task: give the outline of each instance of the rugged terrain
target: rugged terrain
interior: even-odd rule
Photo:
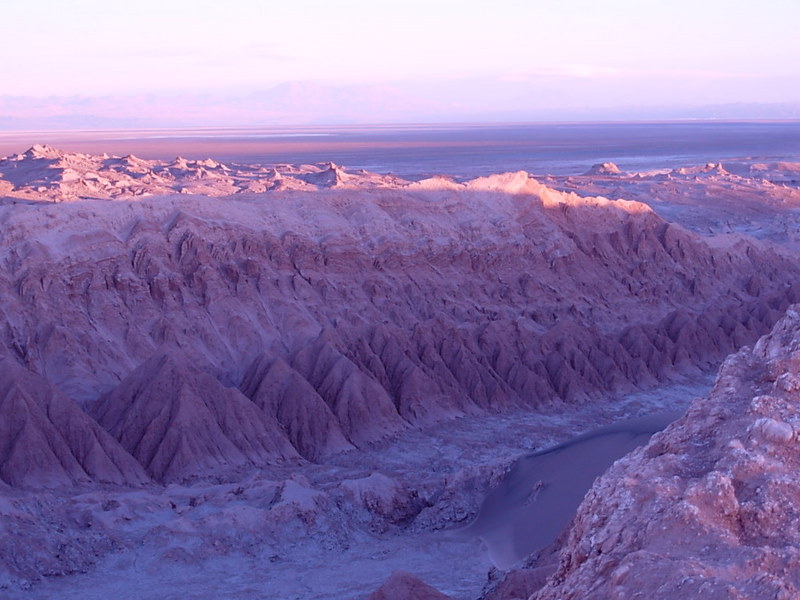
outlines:
[[[769,335],[726,360],[709,397],[695,401],[684,416],[665,431],[655,435],[649,444],[616,463],[592,488],[578,512],[564,544],[557,570],[545,587],[534,596],[538,600],[578,598],[624,598],[639,594],[655,599],[683,597],[726,598],[795,598],[800,592],[798,537],[799,516],[797,471],[800,454],[797,450],[800,328],[800,314],[794,306]]]
[[[49,147],[36,147],[0,161],[0,298],[0,470],[4,535],[0,554],[1,586],[22,597],[76,594],[112,573],[167,584],[171,577],[201,578],[180,597],[214,595],[208,580],[234,567],[236,598],[270,594],[269,584],[246,574],[257,565],[273,573],[275,585],[290,577],[311,545],[339,554],[358,548],[417,546],[423,536],[468,522],[515,454],[558,441],[624,414],[684,407],[722,358],[764,335],[800,297],[796,248],[797,165],[750,165],[735,175],[717,166],[671,173],[623,174],[607,164],[580,178],[537,180],[522,171],[460,182],[446,177],[409,181],[327,165],[252,166],[177,159],[171,163],[65,153]],[[434,584],[460,597],[474,597],[488,566],[476,542],[436,537],[440,554],[473,569],[461,587],[450,571]],[[697,384],[653,401],[640,400],[643,391],[687,381]],[[570,537],[556,577],[544,588],[591,571],[566,568]],[[334,597],[365,597],[370,583],[355,582]],[[406,549],[410,572],[429,561]],[[388,584],[415,589],[411,576],[399,575]],[[747,223],[732,218],[749,207]],[[295,597],[317,597],[311,587]]]

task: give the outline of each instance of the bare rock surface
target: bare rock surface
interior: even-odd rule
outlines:
[[[241,389],[258,406],[268,414],[276,418],[284,428],[292,444],[302,456],[310,460],[320,460],[330,455],[354,448],[346,438],[336,416],[316,390],[305,378],[280,357],[272,360],[263,355],[254,362],[242,381]]]
[[[578,512],[563,551],[557,571],[544,588],[534,596],[537,600],[634,597],[638,595],[655,599],[683,597],[726,598],[795,598],[800,592],[799,570],[800,492],[796,475],[800,466],[796,432],[800,420],[797,373],[800,362],[800,311],[794,306],[770,334],[726,360],[709,397],[696,400],[684,417],[653,438],[648,445],[615,464],[593,487]]]
[[[206,474],[223,469],[233,469],[248,464],[268,464],[298,457],[278,422],[270,415],[260,410],[235,388],[225,388],[213,377],[180,359],[174,353],[156,355],[131,373],[120,385],[89,407],[89,413],[127,449],[157,481],[167,481]]]
[[[447,423],[412,429],[359,450],[333,455],[323,464],[276,465],[247,470],[233,481],[215,477],[143,487],[102,487],[94,485],[32,493],[9,487],[0,496],[0,525],[8,535],[0,536],[0,595],[11,600],[103,600],[107,598],[158,600],[166,589],[180,589],[182,597],[201,599],[262,596],[328,600],[366,598],[396,570],[408,571],[453,598],[477,598],[491,565],[481,544],[453,529],[471,521],[488,489],[497,484],[510,463],[522,453],[560,443],[601,423],[610,423],[625,415],[681,407],[710,385],[705,379],[694,384],[680,385],[574,407],[566,413],[557,407],[537,412],[526,410],[463,417]]]
[[[757,162],[733,161],[726,164],[718,163],[637,173],[619,173],[604,164],[596,165],[582,176],[548,176],[542,179],[547,186],[585,196],[601,195],[613,199],[637,200],[647,204],[663,217],[704,235],[727,233],[745,233],[759,239],[770,239],[797,249],[800,245],[799,213],[800,203],[800,162]]]
[[[47,381],[5,357],[0,359],[0,479],[13,486],[34,487],[70,486],[79,483],[99,482],[138,486],[148,481],[148,477],[132,457],[73,401],[51,386]]]
[[[618,418],[683,407],[692,394],[682,392],[626,404],[618,396],[703,376],[728,354],[764,335],[799,296],[793,165],[709,165],[667,173],[619,174],[608,164],[583,177],[535,179],[520,171],[460,182],[445,176],[415,182],[352,170],[336,165],[242,165],[178,158],[169,162],[70,153],[39,146],[0,161],[0,338],[3,426],[0,430],[0,589],[11,598],[159,598],[174,585],[191,598],[270,596],[339,599],[365,597],[397,570],[413,573],[454,598],[475,597],[490,563],[478,545],[447,530],[472,520],[483,497],[514,459]],[[747,426],[759,449],[792,445],[796,427],[780,410],[766,409]],[[540,584],[545,572],[532,564],[489,592],[526,594]],[[751,477],[740,505],[780,498],[782,488]],[[549,586],[583,576],[578,558],[561,564]],[[794,389],[793,379],[777,374],[780,390]],[[397,589],[416,589],[417,582],[401,577]],[[354,567],[363,578],[344,577]]]
[[[412,426],[469,414],[563,401],[578,402],[600,392],[653,385],[678,373],[712,368],[729,352],[763,334],[798,295],[797,262],[780,247],[736,234],[707,239],[661,219],[642,202],[578,196],[549,188],[520,172],[461,182],[431,180],[411,183],[334,166],[257,168],[181,159],[171,163],[62,153],[49,147],[4,159],[0,174],[16,184],[18,203],[0,207],[4,236],[0,290],[5,325],[0,340],[10,355],[83,404],[107,393],[154,354],[179,349],[189,362],[206,365],[224,386],[238,386],[259,356],[271,364],[280,358],[302,377],[329,408],[335,420],[315,427],[313,436],[340,430],[349,444],[362,445]],[[125,192],[112,196],[57,196],[72,202],[47,203],[50,177],[63,178],[68,164],[111,179],[122,174],[136,180],[152,198]],[[312,188],[234,192],[214,178],[196,175],[206,171],[225,181],[239,177],[259,182],[281,172],[281,181],[317,173],[339,173],[333,186],[317,182]],[[343,445],[340,441],[311,441],[286,412],[278,419],[305,456],[317,456]],[[211,184],[202,194],[180,194],[156,181],[190,172]]]
[[[132,155],[122,157],[65,152],[46,145],[35,145],[25,152],[0,159],[0,181],[9,197],[37,201],[46,200],[54,202],[74,201],[82,199],[106,199],[160,195],[176,193],[221,196],[243,192],[259,193],[269,190],[312,190],[340,187],[388,187],[400,182],[396,178],[368,173],[350,174],[334,163],[314,165],[280,165],[270,168],[248,165],[226,165],[211,159],[189,160],[179,156],[169,162],[142,159]]]
[[[377,590],[368,596],[366,600],[451,600],[451,597],[443,594],[420,580],[409,573],[401,571],[397,571],[391,575],[389,579]]]

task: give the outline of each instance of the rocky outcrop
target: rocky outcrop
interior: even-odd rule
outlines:
[[[614,176],[623,174],[622,172],[616,164],[612,162],[606,162],[602,163],[598,163],[593,165],[584,175],[589,176]]]
[[[177,157],[171,162],[142,159],[132,155],[111,157],[67,152],[45,145],[35,145],[25,152],[0,159],[0,188],[8,191],[11,197],[29,200],[47,200],[55,202],[74,201],[82,199],[100,199],[142,197],[158,194],[198,194],[221,196],[237,193],[261,193],[268,190],[286,190],[297,189],[314,190],[338,187],[384,187],[402,182],[393,177],[362,172],[349,174],[341,167],[333,163],[300,166],[279,165],[268,171],[258,166],[237,165],[235,169],[211,159],[195,160]]]
[[[310,460],[320,460],[330,455],[353,448],[342,431],[339,421],[329,406],[305,378],[281,358],[271,360],[263,356],[254,362],[241,384],[241,390],[261,409],[276,419],[282,426],[292,444],[302,456]]]
[[[142,465],[152,477],[159,481],[173,481],[211,473],[224,469],[232,470],[242,466],[272,464],[297,458],[297,454],[274,417],[260,410],[236,389],[223,387],[215,378],[174,355],[160,353],[136,369],[115,389],[91,405],[89,411]]]
[[[797,189],[800,171],[800,163],[755,163],[746,160],[740,162],[712,163],[700,166],[635,173],[610,173],[601,165],[596,165],[582,176],[549,176],[543,179],[549,187],[586,196],[602,196],[614,199],[637,200],[647,204],[659,214],[674,223],[678,223],[702,235],[715,234],[746,233],[758,239],[769,239],[794,248],[800,248],[800,221],[796,210],[800,196]]]
[[[395,571],[380,588],[368,596],[367,600],[451,600],[451,597],[443,594],[434,588],[428,585],[409,573],[402,571]]]
[[[796,476],[800,463],[797,441],[800,424],[800,353],[800,307],[793,307],[768,336],[726,360],[710,396],[696,400],[684,417],[653,438],[648,445],[615,464],[592,488],[577,513],[561,555],[559,567],[546,586],[533,596],[538,600],[641,597],[666,600],[678,597],[731,598],[795,598],[800,592],[798,565],[800,561],[800,486]]]
[[[48,384],[46,380],[27,370],[8,358],[0,358],[0,479],[10,485],[20,487],[50,487],[94,482],[133,485],[145,483],[148,478],[137,462],[74,402]]]

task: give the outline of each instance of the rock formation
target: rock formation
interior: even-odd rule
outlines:
[[[537,600],[634,597],[638,595],[656,600],[680,597],[729,598],[794,598],[800,593],[798,572],[800,535],[800,490],[796,475],[800,462],[796,448],[800,411],[798,407],[800,353],[800,311],[794,306],[770,334],[725,361],[710,397],[696,400],[686,415],[644,446],[613,466],[592,488],[578,511],[562,552],[558,569],[545,587],[533,596]]]
[[[0,161],[0,427],[0,563],[0,587],[46,585],[42,577],[90,571],[96,559],[117,551],[141,573],[181,566],[196,574],[222,557],[295,575],[307,552],[345,552],[361,543],[372,549],[352,557],[373,564],[385,535],[428,533],[470,520],[483,494],[517,453],[529,452],[540,440],[524,438],[499,456],[495,437],[479,449],[468,445],[486,423],[541,416],[577,431],[589,430],[615,394],[641,390],[711,371],[728,355],[767,332],[800,296],[795,178],[793,165],[720,165],[631,175],[603,164],[586,176],[536,179],[521,171],[462,181],[443,176],[414,182],[333,165],[226,165],[209,159],[162,161],[68,153],[44,146]],[[723,597],[728,588],[750,598],[796,593],[792,494],[792,418],[794,320],[792,313],[770,338],[727,362],[713,397],[602,478],[579,510],[558,566],[540,598],[672,593]],[[554,548],[542,565],[533,560],[490,587],[491,599],[536,590],[557,561]],[[397,575],[380,593],[387,597],[442,597],[409,576]],[[449,428],[463,427],[464,448],[445,440]],[[716,553],[737,568],[726,571],[710,558]]]
[[[451,600],[451,597],[443,594],[407,572],[397,571],[391,575],[383,585],[377,590],[368,596],[367,600]]]
[[[286,432],[292,444],[302,456],[310,460],[321,460],[326,456],[354,448],[346,439],[336,416],[311,384],[280,357],[272,361],[263,356],[256,360],[246,374],[241,386],[242,390],[260,408],[278,420]]]
[[[163,346],[176,347],[192,362],[208,365],[224,386],[239,385],[249,366],[261,356],[270,364],[280,358],[307,381],[333,412],[352,443],[370,441],[378,433],[356,432],[345,413],[356,409],[358,395],[370,394],[369,412],[388,433],[403,427],[486,410],[584,398],[598,392],[652,384],[681,371],[710,368],[730,351],[765,332],[789,303],[798,299],[796,260],[769,245],[742,236],[708,240],[661,219],[643,204],[558,193],[519,172],[446,185],[383,182],[380,194],[363,188],[374,176],[353,174],[337,189],[233,194],[212,202],[196,195],[141,198],[122,194],[117,201],[3,207],[2,218],[8,251],[0,287],[7,324],[1,342],[17,358],[81,403],[106,393]],[[92,164],[103,178],[122,170],[139,182],[192,168],[194,162],[178,160],[173,163],[69,155],[51,150],[6,159],[0,170],[31,198],[39,194],[20,179],[34,161]],[[244,171],[197,160],[197,167],[227,178],[258,177],[257,168]],[[142,183],[149,193],[159,193],[160,185]],[[335,365],[340,381],[327,374]]]
[[[142,465],[152,477],[159,481],[170,481],[217,472],[224,469],[233,470],[243,465],[263,465],[294,458],[298,456],[274,417],[260,410],[236,389],[223,387],[216,379],[184,361],[178,360],[175,353],[156,355],[136,369],[110,393],[100,398],[89,407],[90,414],[118,440]]]
[[[140,485],[149,479],[135,460],[73,401],[51,386],[47,381],[25,369],[9,358],[0,358],[0,469],[0,479],[9,485],[21,487],[43,487],[64,486],[94,482],[128,485]]]

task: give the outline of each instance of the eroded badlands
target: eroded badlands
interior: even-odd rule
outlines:
[[[459,182],[443,176],[415,182],[327,165],[259,167],[177,159],[172,163],[66,153],[44,146],[1,160],[0,503],[4,533],[0,542],[0,585],[10,597],[102,597],[122,593],[113,580],[142,585],[131,597],[192,597],[365,597],[395,570],[387,556],[396,553],[405,572],[389,580],[377,597],[420,597],[418,576],[456,598],[478,598],[490,566],[480,542],[453,531],[473,520],[483,499],[515,457],[626,416],[646,415],[662,409],[683,410],[724,358],[766,335],[800,297],[797,237],[799,164],[713,166],[628,175],[606,164],[581,177],[535,179],[523,171]],[[589,541],[604,519],[620,523],[599,555],[646,548],[650,538],[630,540],[624,522],[658,522],[644,500],[622,515],[611,499],[627,492],[670,497],[653,478],[634,485],[619,465],[592,489],[574,522],[535,565],[535,555],[505,575],[493,570],[486,597],[611,597],[641,589],[656,595],[692,573],[706,546],[686,544],[685,559],[671,560],[651,585],[639,576],[612,576]],[[716,456],[710,448],[684,450],[686,427],[728,452],[753,429],[743,416],[712,429],[727,382],[741,379],[758,388],[757,367],[791,372],[792,334],[775,333],[729,361],[710,398],[696,400],[685,417],[621,464],[657,456],[659,444],[676,444],[674,454],[705,465]],[[765,437],[786,437],[760,476],[754,462],[747,482],[790,465],[794,437],[787,389],[759,411]],[[361,576],[291,579],[303,563],[326,564],[348,555],[381,556]],[[663,459],[652,468],[687,494],[710,475]],[[756,598],[763,588],[745,576],[704,571],[713,588]],[[681,512],[679,501],[662,523],[677,536],[702,529]],[[780,524],[758,516],[757,491],[737,503],[755,502],[751,534],[768,540]],[[433,565],[444,556],[462,568],[437,572]],[[743,537],[720,550],[738,556]],[[792,332],[791,311],[777,331]]]

